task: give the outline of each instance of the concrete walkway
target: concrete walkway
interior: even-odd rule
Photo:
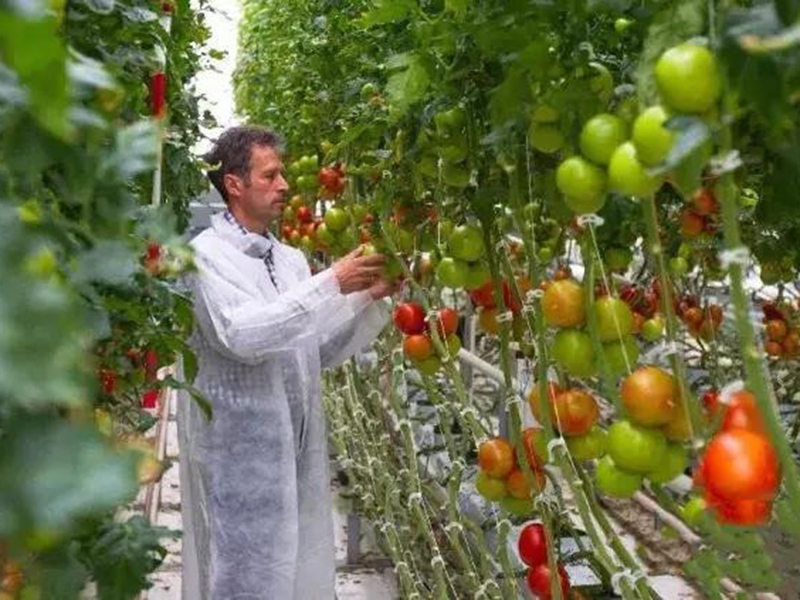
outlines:
[[[334,499],[334,517],[337,571],[336,591],[338,600],[393,600],[398,597],[393,571],[389,569],[378,570],[365,565],[374,554],[370,552],[369,529],[364,527],[362,548],[364,561],[348,565],[347,560],[348,533],[346,508],[347,502],[336,493],[338,486],[333,481]],[[175,418],[175,394],[166,394],[171,400],[167,438],[166,456],[172,463],[161,479],[160,502],[156,524],[175,530],[181,530],[180,495],[177,429]],[[169,554],[160,568],[151,578],[154,587],[142,595],[142,600],[179,600],[181,596],[181,540],[177,539],[166,542]]]

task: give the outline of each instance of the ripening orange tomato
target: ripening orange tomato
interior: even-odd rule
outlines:
[[[483,442],[479,445],[478,454],[478,461],[480,469],[489,476],[495,478],[506,478],[515,466],[515,456],[513,448],[509,442],[504,438],[498,437]]]

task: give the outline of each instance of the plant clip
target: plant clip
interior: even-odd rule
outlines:
[[[732,150],[724,155],[712,158],[709,163],[710,165],[710,174],[713,176],[718,176],[732,172],[744,165],[738,150]]]
[[[521,348],[520,344],[516,341],[509,341],[508,346],[509,350],[514,351],[519,351],[522,349]]]
[[[514,394],[515,395],[510,395],[506,397],[505,406],[505,411],[510,411],[513,406],[517,404],[523,404],[522,398]]]
[[[450,530],[455,530],[463,533],[464,529],[463,525],[459,522],[455,521],[448,523],[444,528],[447,533],[450,533]]]
[[[633,586],[641,579],[645,579],[646,575],[640,570],[633,571],[627,568],[613,574],[610,581],[613,589],[616,594],[622,594],[621,584],[622,580],[626,580]]]
[[[409,571],[409,567],[406,561],[398,561],[396,564],[394,569],[395,573],[397,573],[401,570]]]
[[[719,254],[720,263],[723,269],[729,269],[733,264],[738,265],[744,268],[748,267],[751,261],[751,256],[748,248],[741,246],[742,247],[733,248],[721,251]]]
[[[436,553],[431,560],[431,565],[435,567],[438,563],[441,567],[445,567],[445,562],[443,558],[440,554]]]
[[[506,534],[510,533],[510,532],[513,527],[513,525],[510,520],[504,518],[497,522],[496,528],[502,533],[504,530]]]
[[[556,448],[561,448],[567,451],[568,449],[566,442],[564,438],[559,436],[552,439],[547,445],[547,449],[548,455],[553,454]]]
[[[581,215],[576,218],[576,222],[579,226],[583,227],[588,226],[592,226],[599,227],[603,225],[605,221],[602,217],[593,213]]]
[[[513,320],[513,312],[509,310],[499,314],[496,317],[496,322],[501,323],[509,322]]]
[[[533,304],[535,300],[542,298],[545,293],[543,289],[535,289],[529,290],[526,294],[525,298],[528,303]]]
[[[422,502],[422,496],[421,492],[412,492],[408,497],[409,502],[417,502],[421,504]]]
[[[411,423],[409,419],[405,418],[397,421],[397,425],[396,426],[397,430],[401,429],[405,427],[411,428]]]

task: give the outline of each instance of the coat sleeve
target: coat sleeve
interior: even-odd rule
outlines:
[[[337,327],[324,336],[320,345],[320,352],[321,364],[323,368],[331,368],[339,365],[374,340],[380,333],[388,321],[389,315],[388,300],[372,301],[367,292],[361,292],[346,296],[346,306],[342,308],[341,313],[336,319]]]
[[[318,334],[320,322],[324,320],[327,307],[341,305],[339,284],[333,271],[327,270],[299,282],[269,303],[249,293],[237,279],[235,267],[224,268],[215,261],[198,253],[195,258],[199,270],[192,281],[198,325],[205,336],[219,351],[233,359],[250,364],[262,362],[272,353],[282,351]]]

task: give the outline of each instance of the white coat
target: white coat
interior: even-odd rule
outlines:
[[[192,240],[198,271],[188,279],[195,299],[196,327],[191,343],[200,364],[195,386],[211,401],[214,416],[209,422],[197,405],[186,396],[180,399],[178,416],[183,529],[183,600],[328,600],[334,597],[334,546],[326,426],[321,401],[321,369],[338,365],[373,340],[389,319],[387,302],[373,302],[366,291],[343,296],[331,269],[312,276],[302,252],[253,232],[245,234],[219,214],[212,217],[212,226]],[[262,256],[271,243],[279,294],[271,281]]]

